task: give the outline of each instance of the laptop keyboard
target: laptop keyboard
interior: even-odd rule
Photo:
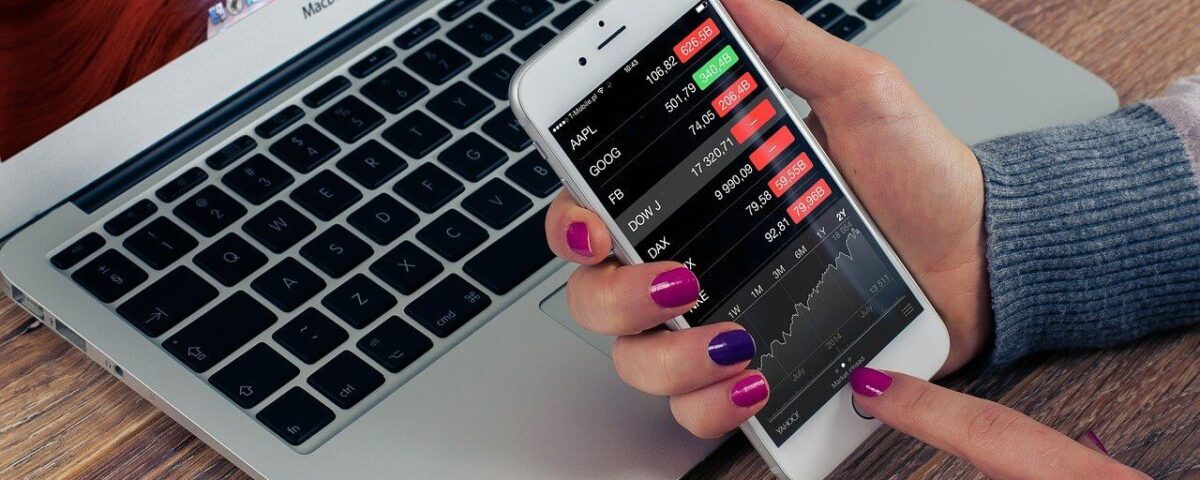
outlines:
[[[311,448],[345,425],[453,345],[447,338],[487,317],[482,314],[552,260],[543,232],[546,203],[561,185],[508,108],[508,83],[518,66],[592,6],[587,0],[453,0],[316,86],[219,149],[163,183],[149,196],[135,201],[54,255],[49,261],[101,301],[286,442]],[[787,0],[788,4],[837,35],[850,39],[866,28],[864,20],[829,2],[817,10],[820,0]],[[895,8],[901,0],[868,0],[856,12],[873,21]]]

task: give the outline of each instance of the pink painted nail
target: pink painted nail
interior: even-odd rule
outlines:
[[[691,270],[683,267],[679,267],[662,273],[655,277],[650,288],[650,294],[654,302],[664,308],[673,308],[689,304],[697,300],[699,293],[699,283],[697,278]]]
[[[1099,436],[1094,431],[1090,429],[1084,433],[1078,440],[1085,441],[1092,444],[1107,455],[1111,455]]]
[[[892,377],[881,371],[865,367],[860,367],[852,371],[849,379],[852,389],[859,394],[868,397],[877,397],[881,395],[889,388],[893,381]]]
[[[577,254],[586,257],[592,257],[594,254],[591,245],[589,231],[586,222],[575,222],[569,225],[566,235],[567,244],[570,249]]]
[[[732,402],[739,407],[744,408],[753,406],[766,399],[769,393],[769,389],[766,379],[761,375],[756,374],[747,377],[739,381],[732,387],[730,395]]]

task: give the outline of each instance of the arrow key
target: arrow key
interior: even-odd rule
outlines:
[[[256,345],[213,375],[209,381],[218,389],[242,408],[252,408],[299,374],[299,370],[282,356],[263,343]]]

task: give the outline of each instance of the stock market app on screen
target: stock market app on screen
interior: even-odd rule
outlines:
[[[757,418],[779,446],[845,383],[850,370],[869,361],[923,310],[921,305],[893,266],[783,106],[785,101],[774,94],[720,16],[704,1],[683,16],[573,107],[551,129],[554,137],[644,261],[678,260],[696,273],[703,289],[699,303],[683,317],[692,325],[737,321],[755,337],[758,352],[750,367],[762,370],[772,388],[772,397]]]

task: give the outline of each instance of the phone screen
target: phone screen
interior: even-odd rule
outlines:
[[[700,302],[684,316],[691,326],[732,320],[744,326],[756,339],[757,355],[750,367],[762,370],[773,391],[767,405],[757,416],[778,447],[844,385],[851,370],[868,362],[924,309],[881,249],[782,106],[787,101],[773,94],[718,14],[706,1],[697,4],[554,123],[550,132],[644,261],[675,260],[696,272],[702,287]]]

